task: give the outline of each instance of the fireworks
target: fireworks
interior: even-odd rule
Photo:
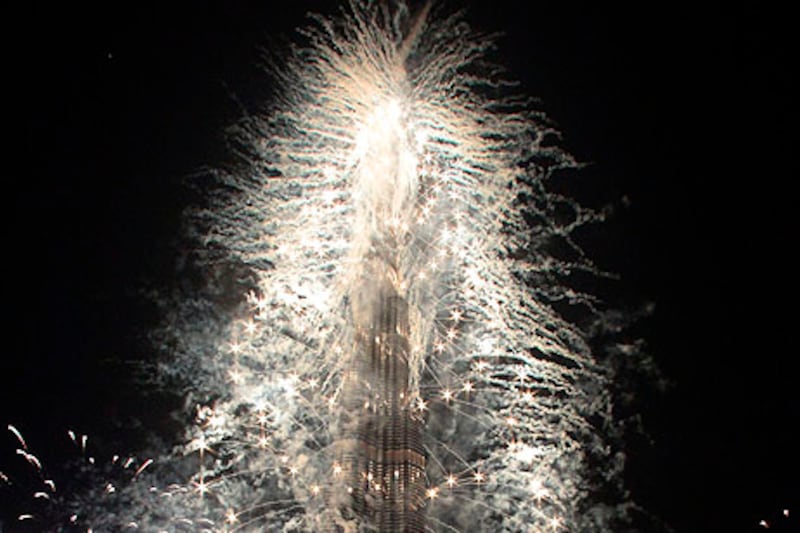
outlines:
[[[577,269],[595,270],[569,237],[574,229],[600,217],[546,188],[552,173],[575,163],[550,142],[557,134],[510,89],[486,58],[493,41],[469,28],[459,16],[442,16],[426,7],[414,13],[406,5],[353,1],[338,19],[317,18],[277,76],[282,92],[262,115],[243,120],[231,139],[242,164],[214,173],[217,185],[207,205],[190,214],[195,235],[202,244],[199,260],[218,296],[231,286],[243,287],[240,295],[182,301],[171,310],[159,339],[176,347],[161,375],[191,390],[195,421],[180,451],[125,467],[132,472],[124,486],[106,485],[106,498],[82,495],[74,520],[100,531],[124,527],[149,531],[179,528],[221,531],[599,531],[609,529],[614,514],[591,500],[595,474],[613,478],[621,466],[599,431],[611,415],[606,373],[592,356],[583,332],[555,312],[554,302],[591,306],[592,298],[561,285],[559,277]],[[246,282],[217,284],[233,272]],[[18,432],[21,454],[34,461]],[[191,479],[168,479],[192,468]],[[555,257],[553,247],[568,251]]]

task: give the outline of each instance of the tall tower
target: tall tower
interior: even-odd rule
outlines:
[[[388,280],[375,282],[373,289],[367,292],[370,297],[360,307],[357,318],[354,365],[349,377],[346,398],[348,444],[342,460],[346,469],[351,508],[365,525],[365,529],[384,533],[415,533],[424,531],[424,502],[426,486],[425,471],[426,459],[422,442],[422,414],[412,402],[409,393],[409,326],[408,305]]]
[[[359,259],[361,275],[356,277],[351,297],[354,338],[354,356],[345,394],[346,412],[343,428],[347,437],[343,462],[347,470],[350,509],[359,517],[364,530],[385,533],[422,533],[425,529],[424,512],[427,481],[425,476],[426,458],[422,440],[424,419],[414,392],[410,388],[410,328],[408,303],[399,292],[401,276],[398,271],[403,242],[400,220],[408,222],[408,209],[416,204],[418,176],[408,125],[404,122],[402,108],[398,101],[392,99],[375,111],[365,130],[362,160],[357,181],[358,206],[365,246],[359,249],[364,253]],[[431,3],[427,2],[410,22],[406,34],[396,53],[396,67],[392,73],[399,88],[406,83],[405,63],[423,26]]]

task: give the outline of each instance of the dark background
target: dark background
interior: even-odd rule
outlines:
[[[496,55],[564,132],[564,145],[581,160],[591,163],[573,186],[575,195],[590,204],[617,203],[616,215],[586,247],[601,266],[622,273],[614,303],[632,308],[655,301],[655,312],[637,325],[669,386],[662,392],[650,383],[636,383],[646,434],[628,443],[628,483],[634,499],[676,531],[753,531],[764,517],[788,531],[793,525],[777,516],[785,507],[800,515],[799,476],[796,342],[798,289],[793,259],[797,227],[794,208],[796,85],[789,82],[795,63],[792,16],[774,6],[751,3],[641,4],[636,8],[532,2],[523,9],[511,1],[471,2],[466,18],[479,29],[504,32]],[[5,345],[0,360],[0,423],[19,426],[38,453],[57,463],[67,448],[66,428],[127,440],[126,416],[165,410],[137,398],[135,387],[126,382],[125,361],[146,358],[142,334],[158,318],[140,295],[142,287],[174,282],[181,212],[192,200],[180,179],[200,166],[225,159],[222,130],[269,92],[256,66],[259,45],[274,46],[312,10],[333,11],[332,2],[287,1],[124,2],[100,8],[73,4],[3,8],[3,59],[2,264]],[[0,471],[19,461],[9,433],[0,437]]]

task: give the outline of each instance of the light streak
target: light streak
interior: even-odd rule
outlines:
[[[10,424],[7,427],[10,432],[14,435],[22,447],[23,449],[27,450],[27,444],[25,440],[22,435],[16,427]]]
[[[149,466],[153,463],[153,459],[147,459],[135,472],[133,478],[134,479],[135,479]]]
[[[29,453],[22,449],[17,449],[16,452],[19,456],[20,455],[25,458],[26,461],[36,468],[37,471],[41,472],[42,468],[42,464],[36,456],[31,453]]]

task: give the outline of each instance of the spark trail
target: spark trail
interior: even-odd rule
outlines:
[[[156,492],[131,483],[129,500],[140,502],[122,512],[83,512],[98,531],[125,522],[147,531],[182,526],[235,531],[609,531],[616,513],[593,499],[597,476],[613,480],[621,465],[601,434],[611,412],[607,374],[591,353],[584,332],[555,312],[556,303],[592,308],[593,300],[558,281],[574,270],[597,271],[571,239],[572,231],[601,217],[547,188],[553,174],[576,163],[550,141],[558,136],[524,99],[506,95],[512,90],[487,58],[493,39],[472,30],[459,15],[443,16],[428,3],[414,14],[404,2],[381,3],[353,0],[338,18],[315,17],[287,64],[274,72],[282,90],[264,113],[246,118],[235,131],[231,143],[243,163],[214,173],[217,186],[207,206],[192,213],[193,227],[203,246],[199,261],[209,274],[210,293],[222,294],[221,273],[238,272],[247,286],[239,305],[213,306],[213,298],[185,301],[172,310],[160,340],[174,348],[162,374],[184,384],[198,404],[184,459],[162,456],[141,477],[157,476],[157,462],[197,464],[191,487]]]

